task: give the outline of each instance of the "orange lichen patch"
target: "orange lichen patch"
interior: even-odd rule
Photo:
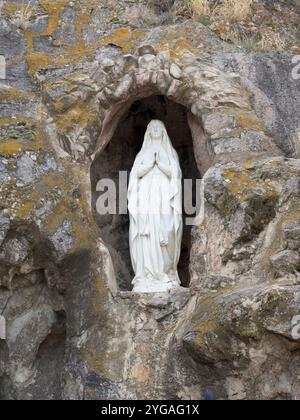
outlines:
[[[253,93],[248,90],[244,87],[243,86],[239,86],[239,88],[245,99],[247,100],[247,104],[243,108],[246,109],[250,110],[253,109],[252,103],[253,101]],[[262,121],[261,119],[262,124],[265,124]],[[242,109],[242,107],[240,108]]]
[[[15,102],[21,102],[27,99],[38,98],[37,95],[31,92],[18,91],[17,89],[11,88],[5,89],[7,88],[3,89],[0,89],[0,101],[2,102],[6,100],[12,100]]]
[[[195,334],[193,340],[192,339],[193,346],[197,347],[201,347],[205,344],[207,335],[214,331],[218,330],[218,325],[216,317],[216,314],[211,314],[211,315],[203,320],[202,319],[200,323],[195,323],[194,328]]]
[[[48,36],[52,34],[57,28],[59,23],[59,19],[60,15],[66,6],[68,2],[67,0],[62,0],[54,2],[49,0],[40,0],[40,3],[47,13],[49,17],[47,29],[43,32],[39,33],[28,31],[24,31],[24,39],[26,40],[27,50],[25,57],[18,57],[17,59],[11,60],[9,64],[14,64],[25,59],[28,63],[29,69],[28,73],[32,77],[36,71],[48,67],[52,64],[57,65],[63,65],[68,64],[68,60],[67,60],[62,56],[57,57],[46,53],[40,52],[34,52],[34,48],[33,45],[35,36]]]
[[[6,117],[0,118],[0,126],[5,125],[18,123],[35,124],[36,124],[36,120],[33,119],[29,117],[23,116],[16,116],[12,117]]]
[[[59,23],[59,19],[61,14],[65,8],[68,3],[68,0],[61,0],[57,1],[49,0],[40,0],[40,3],[47,13],[49,17],[47,29],[40,35],[44,36],[48,36],[52,34],[57,28]]]
[[[51,193],[55,187],[62,186],[65,182],[64,177],[60,174],[54,173],[56,174],[52,174],[46,175],[38,180],[38,187],[32,184],[27,192],[23,187],[22,192],[22,196],[19,196],[17,201],[18,205],[15,209],[14,218],[21,220],[29,220],[34,218],[35,212],[40,206],[40,200],[45,198],[46,195]],[[46,220],[45,225],[49,222],[50,226],[52,221],[51,218],[56,216],[51,213],[52,216]],[[65,209],[61,208],[61,215],[64,210],[67,215],[67,206],[63,208]],[[54,203],[53,208],[58,207],[59,205],[58,203],[56,207]],[[16,192],[16,194],[20,194],[21,190]],[[55,201],[53,198],[53,204]],[[58,222],[58,226],[60,225]]]
[[[8,140],[4,142],[1,142],[0,145],[0,155],[9,156],[11,156],[21,152],[24,146],[22,143],[14,140]]]
[[[64,83],[63,84],[67,83],[70,87],[69,90],[70,92],[74,85],[77,86],[78,81],[78,77],[81,78],[85,73],[81,70],[77,70],[79,71],[75,71],[70,74],[65,76],[62,81],[52,83],[54,87],[58,84]],[[49,86],[51,87],[51,82]]]
[[[31,53],[27,55],[27,60],[29,67],[29,75],[33,77],[34,74],[38,69],[45,68],[51,64],[52,60],[50,55],[46,53]]]
[[[160,51],[164,51],[166,45],[168,45],[172,58],[181,58],[182,54],[188,52],[198,56],[202,54],[203,48],[202,42],[203,38],[204,30],[199,31],[198,27],[192,24],[181,28],[176,28],[176,30],[172,28],[166,29],[166,33],[163,34],[163,38],[160,39],[159,44],[156,48]]]
[[[32,194],[31,198],[28,200],[24,202],[17,208],[14,217],[15,215],[16,220],[29,220],[33,214],[33,213],[35,209],[34,203],[35,205],[35,196],[36,195]]]
[[[265,127],[265,126],[262,120],[257,116],[253,113],[244,113],[237,116],[236,121],[237,125],[247,130],[255,130],[264,131]]]
[[[238,202],[242,203],[250,199],[255,195],[259,195],[265,198],[275,202],[277,200],[278,194],[275,188],[270,179],[256,179],[250,171],[244,170],[236,170],[231,168],[224,170],[223,175],[225,179],[230,181],[225,184],[227,189],[238,201]]]
[[[84,44],[82,36],[82,31],[84,27],[90,23],[90,16],[86,13],[79,13],[81,14],[77,15],[76,26],[76,32],[78,37],[79,47],[84,47]]]
[[[261,171],[267,171],[273,168],[278,168],[282,165],[283,161],[283,159],[279,157],[280,158],[277,158],[271,159],[264,163],[265,164],[261,167],[257,167],[257,158],[252,157],[254,158],[247,159],[242,162],[242,167],[247,170],[256,169],[256,174],[261,173]],[[290,170],[290,174],[294,173]]]
[[[35,32],[27,31],[25,31],[23,36],[26,42],[27,50],[27,52],[33,52],[33,45],[35,34]]]
[[[110,36],[111,39],[115,38],[118,39],[124,39],[128,40],[132,35],[132,30],[129,28],[118,28],[120,29],[116,29]]]
[[[67,0],[62,0],[54,2],[49,0],[40,0],[40,3],[47,13],[49,17],[47,29],[43,32],[39,33],[28,31],[24,31],[24,39],[26,40],[27,50],[25,57],[19,57],[15,60],[11,60],[9,64],[13,64],[24,59],[27,61],[29,68],[28,74],[32,77],[35,72],[41,69],[46,68],[52,64],[58,65],[63,65],[69,62],[61,56],[57,57],[46,53],[40,52],[34,52],[34,48],[33,45],[35,36],[49,36],[55,31],[58,26],[59,20],[60,15],[66,6],[68,2]]]
[[[58,65],[56,64],[63,65],[68,64],[68,60],[61,56],[59,57],[55,57],[52,55],[46,53],[36,52],[32,52],[28,54],[27,54],[26,58],[28,63],[29,69],[29,75],[32,77],[36,71],[43,69],[45,69],[51,65]]]
[[[180,59],[180,55],[179,51],[175,51],[172,49],[170,49],[170,55],[173,60]]]
[[[42,147],[42,143],[41,138],[42,138],[41,133],[36,133],[36,139],[34,143],[29,142],[17,141],[13,139],[10,139],[0,143],[0,155],[3,155],[7,157],[12,156],[26,150],[27,151],[35,151],[41,148]]]
[[[266,162],[262,168],[265,171],[267,171],[273,168],[280,168],[281,165],[282,167],[282,159],[278,158],[280,159],[273,159]],[[287,176],[291,176],[296,175],[297,171],[292,169],[291,168],[288,174],[290,174]]]
[[[136,46],[136,42],[142,39],[142,33],[138,31],[133,31],[129,28],[119,28],[114,31],[109,35],[103,38],[97,42],[87,48],[81,50],[81,54],[87,56],[91,56],[96,49],[102,46],[112,44],[122,48],[125,53],[127,53],[131,50]],[[73,56],[73,60],[77,60],[79,58],[77,53]],[[71,48],[68,53],[74,52]],[[82,23],[78,26],[81,27]],[[79,57],[82,58],[82,55]]]
[[[66,178],[65,174],[57,173],[52,173],[45,176],[38,182],[38,188],[34,188],[28,198],[22,202],[16,213],[17,218],[29,218],[33,216],[37,208],[37,204],[40,198],[44,198],[45,194],[49,193],[55,189],[59,188],[62,193],[58,202],[54,199],[52,199],[53,207],[50,214],[43,222],[43,228],[49,232],[53,233],[61,226],[65,219],[68,219],[71,223],[74,236],[74,242],[70,252],[75,252],[80,249],[93,249],[91,243],[95,244],[98,238],[96,232],[91,231],[89,226],[91,221],[81,212],[74,212],[74,206],[80,206],[81,209],[84,208],[84,200],[80,200],[78,204],[71,193],[74,187],[72,180]]]
[[[76,125],[82,128],[86,127],[87,125],[92,124],[96,121],[98,115],[96,109],[91,109],[89,102],[85,103],[79,103],[70,110],[62,114],[57,117],[56,122],[59,128],[65,130],[63,129],[68,129]],[[60,104],[57,104],[58,109]]]
[[[257,160],[257,159],[253,157],[254,158],[245,159],[242,163],[242,167],[247,170],[254,168],[256,164]]]
[[[77,98],[71,95],[64,95],[55,102],[54,106],[55,110],[59,113],[62,113],[66,111],[66,105],[64,101],[64,99],[68,98],[69,102],[68,107],[69,108],[76,105],[76,104],[79,100],[79,98]]]
[[[123,49],[124,52],[127,53],[135,47],[135,43],[136,41],[141,39],[142,37],[142,33],[138,31],[133,31],[129,28],[119,28],[111,33],[110,35],[100,40],[99,45],[104,45],[113,44],[118,46]]]
[[[132,367],[131,374],[133,378],[134,378],[139,382],[144,382],[149,379],[150,369],[146,367],[141,363],[138,363]]]
[[[8,15],[12,15],[19,11],[27,11],[27,14],[33,13],[34,9],[35,10],[34,6],[27,3],[9,2],[4,2],[2,12],[8,14]]]
[[[74,85],[71,78],[73,76],[73,72],[70,76],[66,77],[61,80],[52,81],[48,82],[46,81],[44,85],[44,91],[49,92],[53,91],[60,90],[66,94],[66,96],[70,94],[72,90]],[[62,95],[58,97],[57,102],[59,102],[63,96],[63,93]],[[78,72],[78,74],[82,75],[82,72]],[[71,80],[69,82],[68,78],[69,79]]]
[[[241,202],[247,201],[249,188],[255,188],[257,184],[250,177],[247,171],[240,171],[232,169],[225,169],[223,173],[224,178],[230,181],[229,183],[226,183],[226,187],[230,193],[234,195]]]
[[[296,207],[293,209],[288,213],[283,216],[282,222],[282,226],[285,226],[291,222],[293,222],[297,220],[300,220],[300,211],[299,207]]]
[[[71,215],[72,212],[69,205],[69,200],[67,196],[62,198],[60,202],[54,206],[49,217],[45,220],[43,225],[44,229],[48,231],[53,233],[61,226],[65,219],[69,219]],[[64,180],[60,180],[62,181],[58,184],[60,188],[62,186],[64,186]],[[47,179],[46,182],[47,184]]]
[[[177,42],[177,40],[183,40],[185,45],[183,45],[186,49],[188,46],[188,49],[193,48],[193,46],[198,47],[203,40],[203,36],[208,29],[202,27],[200,31],[198,26],[194,24],[185,25],[180,27],[175,27],[177,28],[172,27],[166,28],[166,30],[163,34],[161,41],[167,41],[174,45],[174,41]]]
[[[134,41],[141,39],[141,33],[137,31],[132,31],[131,29],[127,28],[119,28],[111,33],[108,37],[103,38],[100,42],[102,45],[113,44],[114,44],[120,47],[125,51],[123,52],[127,52],[135,46]]]
[[[24,37],[26,41],[27,48],[25,56],[15,58],[10,60],[8,64],[13,65],[26,59],[29,67],[29,74],[32,78],[36,71],[53,66],[63,66],[67,64],[74,64],[82,60],[92,61],[96,49],[102,46],[112,44],[119,46],[126,53],[133,49],[142,38],[142,33],[138,31],[134,31],[129,28],[120,28],[115,30],[111,34],[86,47],[83,37],[83,28],[90,23],[90,16],[86,11],[82,11],[81,5],[75,4],[76,14],[76,20],[75,27],[77,35],[73,45],[68,46],[65,50],[61,50],[59,56],[41,52],[34,52],[34,38],[37,36],[50,36],[58,28],[60,16],[68,2],[64,0],[53,2],[49,0],[41,0],[40,3],[49,16],[48,26],[45,32],[39,33],[28,31],[24,31]]]
[[[182,38],[183,39],[178,39],[175,43],[173,47],[174,50],[178,52],[179,51],[183,51],[181,52],[188,51],[192,53],[195,53],[195,49],[192,44],[192,43],[187,40]],[[199,50],[197,49],[196,49],[197,51]]]
[[[25,59],[27,60],[29,67],[29,75],[32,77],[37,70],[47,68],[54,65],[62,66],[68,64],[74,64],[83,60],[92,61],[96,49],[102,46],[113,44],[118,46],[123,49],[124,53],[127,53],[135,47],[137,42],[142,38],[142,33],[138,31],[133,31],[128,28],[121,28],[114,31],[108,36],[105,37],[90,46],[86,47],[82,36],[82,30],[84,26],[89,23],[90,18],[86,13],[82,13],[78,16],[76,26],[77,38],[78,38],[75,44],[67,47],[67,49],[58,56],[39,52],[33,52],[32,46],[34,34],[30,33],[26,34],[28,47]]]
[[[14,2],[5,2],[2,7],[3,7],[2,12],[6,13],[11,15],[17,11],[21,10],[22,6],[22,4]]]
[[[96,48],[90,47],[84,47],[83,40],[78,45],[68,46],[66,50],[66,54],[64,57],[66,63],[71,64],[69,63],[75,64],[79,62],[83,59],[88,61],[92,61],[94,56],[94,52]]]
[[[79,12],[78,13],[76,17],[76,25],[75,23],[76,37],[75,44],[68,47],[67,49],[67,53],[69,57],[72,62],[77,61],[81,59],[83,55],[87,56],[91,54],[93,50],[89,48],[86,47],[84,42],[83,35],[83,28],[90,23],[90,17],[87,13]]]
[[[72,227],[73,237],[74,241],[70,250],[70,253],[74,253],[80,250],[84,249],[88,249],[93,250],[93,245],[97,239],[96,234],[94,236],[86,222],[84,224],[84,217],[80,217],[80,215],[75,214],[70,207],[72,201],[71,197],[68,198],[63,200],[56,206],[44,225],[45,229],[53,233],[61,226],[67,218],[70,222]]]
[[[1,142],[0,143],[0,155],[3,155],[7,157],[12,156],[22,151],[28,150],[29,151],[34,151],[38,150],[42,147],[43,143],[43,137],[42,132],[40,127],[36,126],[36,122],[32,119],[27,117],[20,116],[13,118],[0,118],[0,126],[7,126],[16,125],[20,123],[35,127],[34,128],[34,135],[33,141],[25,138],[19,139],[12,138],[8,138]]]
[[[200,53],[201,53],[202,49],[200,48],[194,48],[190,42],[184,39],[180,39],[174,43],[172,42],[160,44],[155,45],[155,50],[158,52],[167,52],[170,54],[171,58],[175,60],[179,60],[182,58],[182,54],[183,54],[187,52],[196,55]],[[164,41],[166,40],[165,38]]]
[[[250,181],[250,179],[248,173],[245,171],[241,171],[230,168],[231,169],[225,169],[223,172],[223,176],[227,179],[234,183],[246,184],[248,185]]]
[[[169,43],[164,43],[162,44],[158,44],[154,46],[154,48],[157,53],[162,52],[170,52],[170,47]]]
[[[171,56],[175,62],[175,60],[180,60],[181,57],[179,53],[172,49],[172,48],[169,43],[165,43],[163,44],[159,44],[155,45],[155,51],[158,53],[166,53],[170,54],[170,58]]]
[[[280,157],[276,159],[271,159],[266,162],[264,166],[265,167],[267,168],[271,166],[273,167],[277,167],[282,165],[283,161],[283,158],[280,158]]]

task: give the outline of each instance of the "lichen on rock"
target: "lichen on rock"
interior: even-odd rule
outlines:
[[[249,49],[249,45],[228,32],[233,26],[205,20],[180,1],[64,1],[36,0],[32,2],[5,2],[0,12],[0,53],[6,57],[6,79],[0,81],[0,399],[78,399],[93,400],[130,399],[169,400],[192,399],[299,399],[300,232],[299,87],[299,80],[292,77],[293,54],[295,50],[293,29],[285,28],[286,52],[263,51],[270,40],[264,39],[264,49]],[[201,208],[195,224],[187,233],[183,248],[183,286],[168,294],[140,295],[124,289],[131,272],[129,257],[124,249],[128,234],[126,214],[108,220],[95,215],[96,177],[105,174],[115,179],[119,168],[124,168],[139,149],[147,118],[173,119],[174,141],[180,150],[184,170],[201,180]],[[267,22],[296,21],[297,11],[277,1],[271,6],[258,1],[251,16],[264,15]],[[249,18],[235,26],[241,31],[245,27],[253,36]]]

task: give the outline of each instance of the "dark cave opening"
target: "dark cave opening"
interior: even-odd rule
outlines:
[[[129,249],[129,218],[128,214],[100,215],[96,209],[96,204],[101,193],[96,191],[98,181],[105,178],[113,180],[119,192],[119,171],[126,171],[130,173],[136,156],[141,148],[148,123],[153,119],[159,119],[164,122],[171,140],[179,156],[183,179],[193,180],[193,206],[196,201],[196,180],[201,178],[195,159],[192,137],[187,118],[188,111],[185,107],[170,100],[164,96],[152,96],[134,102],[130,108],[121,118],[112,138],[105,148],[93,163],[91,170],[92,204],[93,213],[102,238],[109,250],[112,258],[118,286],[121,290],[132,290],[131,282],[134,276],[131,265]],[[185,223],[186,215],[183,208],[184,226],[181,253],[178,269],[181,282],[183,287],[188,287],[190,282],[189,267],[191,244],[191,227]],[[119,208],[119,199],[117,193],[117,208]]]

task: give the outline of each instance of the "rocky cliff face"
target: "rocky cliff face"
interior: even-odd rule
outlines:
[[[0,326],[5,324],[7,332],[0,337],[0,398],[5,399],[93,399],[134,398],[171,399],[300,399],[299,377],[300,367],[300,241],[299,78],[295,77],[293,53],[259,52],[224,42],[208,27],[199,22],[182,18],[170,21],[167,12],[174,2],[154,4],[155,25],[132,25],[134,1],[117,1],[104,6],[97,1],[40,1],[25,6],[16,2],[4,2],[0,22],[0,53],[6,57],[6,79],[0,83]],[[146,122],[153,114],[169,123],[176,120],[172,139],[180,151],[183,168],[193,177],[201,177],[201,209],[196,226],[186,233],[182,279],[184,287],[169,294],[137,295],[129,291],[130,264],[126,247],[128,233],[125,218],[102,219],[95,211],[97,178],[105,175],[114,178],[120,169],[128,169],[141,141]]]

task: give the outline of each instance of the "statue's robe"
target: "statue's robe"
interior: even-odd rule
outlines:
[[[177,267],[180,256],[182,235],[182,200],[181,171],[178,156],[170,141],[164,126],[162,139],[159,143],[158,156],[159,166],[157,163],[153,168],[153,145],[149,136],[149,128],[147,131],[142,149],[136,158],[130,176],[128,195],[130,222],[130,230],[129,235],[131,259],[135,275],[133,282],[135,292],[151,292],[166,291],[180,284]]]

